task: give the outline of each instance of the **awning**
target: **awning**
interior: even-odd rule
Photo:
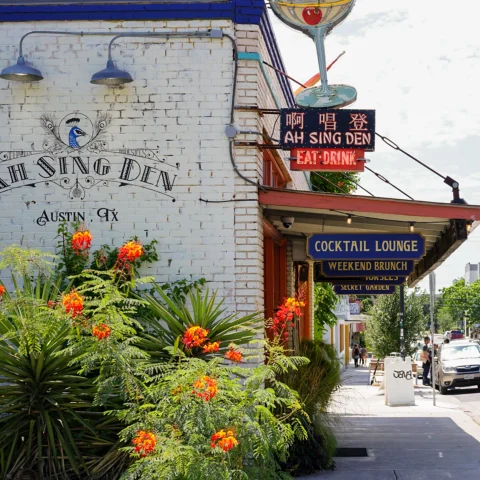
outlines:
[[[415,269],[408,279],[408,285],[412,287],[434,270],[444,261],[467,239],[469,226],[471,232],[480,222],[480,206],[457,204],[451,204],[351,195],[329,194],[305,191],[268,188],[259,192],[259,202],[264,208],[264,215],[283,235],[305,237],[315,233],[380,233],[384,232],[401,233],[409,232],[410,222],[414,222],[415,233],[420,233],[426,238],[426,255],[415,264]],[[284,227],[280,217],[295,217],[292,226],[288,229]],[[347,223],[348,214],[352,216],[352,224]]]

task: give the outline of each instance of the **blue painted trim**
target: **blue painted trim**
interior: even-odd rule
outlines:
[[[265,10],[260,23],[261,32],[265,40],[268,52],[274,67],[286,73],[286,69],[280,52],[278,46],[277,40],[268,15],[268,12]],[[283,75],[277,72],[275,72],[283,92],[287,104],[289,108],[295,108],[295,103],[292,89],[288,79]]]
[[[264,0],[226,0],[220,3],[199,3],[194,0],[190,3],[159,3],[154,1],[150,3],[118,4],[111,3],[80,5],[40,5],[0,6],[0,22],[53,21],[82,20],[178,20],[201,19],[229,19],[238,24],[260,24],[265,5]]]
[[[252,60],[258,62],[265,80],[269,88],[271,94],[278,109],[283,108],[277,97],[274,91],[271,81],[270,77],[267,72],[264,65],[261,57],[259,53],[253,52],[238,52],[238,60]]]

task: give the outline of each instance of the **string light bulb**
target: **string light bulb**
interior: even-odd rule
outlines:
[[[415,224],[414,222],[410,222],[409,225],[409,231],[413,233],[415,230]]]
[[[347,224],[349,224],[349,226],[352,222],[352,216],[350,215],[348,215],[347,220]]]

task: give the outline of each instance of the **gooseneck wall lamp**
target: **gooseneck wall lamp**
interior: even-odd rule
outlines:
[[[31,66],[27,65],[23,56],[23,43],[26,37],[34,34],[57,35],[92,36],[113,36],[108,47],[108,59],[106,68],[92,75],[90,83],[94,84],[112,86],[117,86],[133,82],[133,78],[128,72],[118,69],[115,65],[112,58],[112,46],[117,39],[124,37],[132,37],[149,38],[154,37],[159,38],[182,37],[214,38],[219,39],[224,37],[222,29],[212,29],[207,31],[193,32],[128,32],[115,35],[115,32],[96,32],[92,31],[88,32],[60,31],[34,31],[28,32],[21,38],[19,48],[19,56],[16,64],[3,69],[0,74],[0,78],[11,81],[25,82],[34,82],[42,80],[44,77],[39,70]]]

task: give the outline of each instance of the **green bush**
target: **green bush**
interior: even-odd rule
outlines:
[[[269,347],[261,342],[268,350],[268,361],[255,366],[228,366],[220,356],[209,361],[185,356],[181,351],[174,363],[147,367],[149,386],[145,389],[143,404],[130,404],[129,409],[119,416],[130,425],[123,432],[124,441],[129,441],[141,431],[154,432],[156,439],[156,447],[154,452],[136,461],[124,476],[124,480],[143,479],[223,480],[238,479],[271,479],[290,478],[281,472],[279,460],[285,461],[288,451],[295,438],[305,438],[305,432],[300,422],[287,422],[288,417],[302,418],[303,412],[295,392],[278,380],[278,371],[294,371],[309,361],[300,357],[286,357],[281,347]],[[212,448],[212,435],[222,430],[231,431],[238,444],[225,452],[220,448]],[[198,395],[197,382],[206,377],[215,384],[215,393],[208,400]],[[277,416],[276,411],[280,405],[283,413]],[[257,353],[263,354],[263,349]]]
[[[72,267],[79,273],[65,281],[48,258],[37,251],[10,247],[3,254],[0,267],[13,269],[13,288],[0,292],[0,466],[2,478],[30,475],[34,478],[67,480],[168,479],[195,480],[255,478],[268,479],[292,478],[281,470],[298,441],[313,438],[325,447],[325,437],[309,435],[316,415],[306,415],[295,389],[282,379],[301,378],[309,382],[302,372],[309,361],[305,357],[287,356],[280,341],[257,340],[262,326],[257,313],[241,317],[227,313],[223,303],[207,290],[203,293],[193,284],[183,283],[165,288],[170,294],[147,278],[137,278],[134,268],[125,269],[124,275],[115,268],[98,271],[86,270],[80,261]],[[320,414],[326,407],[326,398],[316,402],[305,394],[305,384],[301,393],[306,407]],[[206,343],[189,345],[185,339],[200,329]],[[218,349],[204,351],[204,346],[219,341]],[[140,295],[138,285],[148,289]],[[236,345],[248,346],[242,353]]]
[[[311,341],[303,340],[300,345],[300,355],[309,359],[309,363],[298,368],[296,372],[280,377],[289,387],[298,392],[299,399],[310,420],[308,422],[304,416],[301,421],[308,434],[308,438],[304,440],[296,439],[290,450],[290,456],[285,466],[287,470],[295,474],[304,474],[311,473],[316,470],[331,469],[336,445],[336,441],[330,425],[331,421],[327,411],[332,399],[333,394],[337,391],[341,384],[341,375],[340,362],[333,347],[320,341]]]

